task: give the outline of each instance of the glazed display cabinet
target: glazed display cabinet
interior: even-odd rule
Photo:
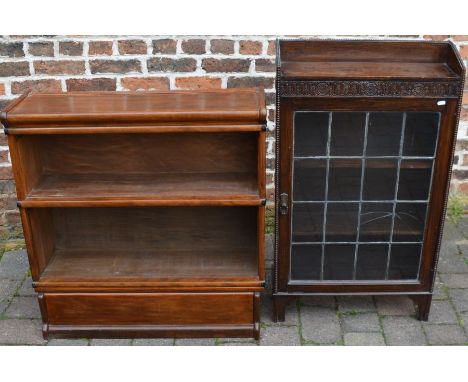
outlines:
[[[21,216],[34,286],[39,298],[45,337],[259,337],[260,294],[264,285],[265,128],[265,104],[263,91],[252,89],[235,90],[155,93],[79,93],[27,95],[9,106],[2,117],[9,143]]]
[[[400,294],[409,295],[418,306],[418,319],[427,320],[429,312],[446,205],[464,78],[464,67],[455,47],[449,42],[416,42],[279,40],[277,46],[277,145],[276,214],[277,220],[274,289],[274,320],[283,321],[286,302],[301,295],[367,295]]]

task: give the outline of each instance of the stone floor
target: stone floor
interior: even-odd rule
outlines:
[[[85,346],[126,345],[389,345],[468,345],[468,218],[465,218],[456,225],[446,222],[437,279],[429,322],[425,323],[415,320],[413,303],[406,297],[325,297],[305,298],[289,306],[284,324],[276,324],[271,321],[271,304],[267,293],[262,300],[262,325],[260,341],[245,339],[141,339],[102,340],[92,339],[62,340],[54,339],[47,342],[42,339],[40,314],[28,271],[27,257],[25,251],[12,251],[4,253],[0,260],[0,345],[81,345]],[[272,238],[268,237],[268,255],[267,266],[271,271],[272,261]],[[268,286],[271,291],[271,278],[268,277]]]

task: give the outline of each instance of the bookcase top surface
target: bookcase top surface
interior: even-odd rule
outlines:
[[[433,80],[448,81],[457,81],[463,78],[464,69],[462,61],[455,47],[449,42],[367,40],[279,40],[277,64],[279,68],[282,79],[313,80],[384,80],[397,79],[409,81],[428,81]]]
[[[105,123],[106,125],[123,124],[194,123],[221,123],[228,122],[234,124],[263,123],[266,116],[265,102],[263,89],[228,89],[204,91],[133,92],[81,92],[59,93],[30,93],[9,104],[1,115],[1,122],[7,127],[17,127],[49,124],[50,126],[67,124],[82,125]]]

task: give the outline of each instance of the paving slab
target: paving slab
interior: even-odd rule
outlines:
[[[429,317],[427,324],[443,324],[456,323],[458,322],[456,314],[450,302],[448,301],[432,301],[431,306]]]
[[[440,276],[445,285],[449,288],[468,288],[468,274],[463,273],[461,274],[441,274]]]
[[[300,297],[299,302],[300,300],[301,305],[310,306],[321,307],[325,307],[335,309],[337,305],[336,298],[333,296],[302,296],[304,297]]]
[[[26,251],[22,250],[20,251],[12,251],[4,253],[0,260],[0,279],[4,278],[14,280],[23,280],[25,276],[29,269],[28,259],[27,256]]]
[[[426,333],[429,344],[434,345],[462,345],[467,342],[467,338],[462,328],[458,325],[426,325],[425,328]]]
[[[92,339],[90,343],[91,346],[130,346],[132,341],[131,339]]]
[[[21,286],[18,291],[18,295],[21,296],[37,296],[37,294],[34,290],[32,286],[32,281],[31,277],[28,276],[23,282]]]
[[[211,338],[195,338],[191,339],[191,338],[187,339],[183,338],[185,339],[176,339],[175,341],[175,345],[178,346],[214,346],[215,344],[215,339]]]
[[[12,301],[9,306],[5,311],[4,315],[9,318],[41,318],[40,310],[37,299],[34,297],[15,297]]]
[[[442,274],[445,273],[468,273],[468,266],[465,262],[463,255],[456,253],[450,252],[452,253],[441,253],[438,264],[438,272]]]
[[[381,333],[346,333],[344,336],[344,344],[348,346],[384,346],[385,342],[383,337]]]
[[[89,344],[89,340],[87,339],[52,339],[48,341],[47,345],[50,346],[88,346]]]
[[[337,300],[338,300],[338,310],[341,312],[375,312],[375,306],[372,297],[368,296],[339,296]]]
[[[389,316],[406,316],[414,314],[415,310],[414,303],[409,297],[405,296],[377,296],[376,299],[377,310],[380,315]]]
[[[358,314],[349,314],[341,316],[341,321],[343,330],[345,333],[354,332],[380,332],[380,325],[378,315],[375,313],[360,313]]]
[[[433,293],[433,300],[444,300],[448,299],[448,293],[446,289],[448,287],[444,284],[443,280],[442,282],[439,276],[436,279],[434,286]]]
[[[261,322],[267,325],[298,325],[299,323],[298,313],[297,306],[297,301],[292,301],[286,306],[285,317],[285,321],[283,322],[274,323],[272,319],[272,315],[273,307],[271,297],[263,294],[261,302]]]
[[[454,304],[457,311],[461,313],[466,312],[468,311],[468,289],[450,289],[449,292],[451,298]]]
[[[387,345],[409,346],[422,345],[426,345],[426,340],[421,323],[414,318],[408,317],[393,316],[383,317],[383,327]]]
[[[10,301],[13,297],[16,291],[20,285],[20,280],[2,279],[0,279],[0,302],[3,301]]]
[[[260,335],[260,345],[269,346],[297,346],[301,344],[299,335],[298,328],[294,326],[269,326],[261,328]]]
[[[132,343],[133,346],[173,346],[175,341],[175,339],[169,338],[141,338],[137,339],[134,339]]]
[[[43,345],[47,343],[42,337],[42,323],[40,320],[18,319],[0,319],[0,345]]]
[[[334,309],[328,308],[304,306],[301,306],[300,311],[300,315],[302,330],[302,335],[305,341],[311,341],[320,344],[333,344],[342,340],[342,333],[337,313]]]

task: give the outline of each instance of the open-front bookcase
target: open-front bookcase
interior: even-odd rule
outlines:
[[[153,93],[80,93],[27,95],[10,105],[1,117],[9,142],[18,198],[33,280],[40,301],[44,336],[75,337],[186,337],[259,336],[259,297],[264,285],[265,127],[265,103],[262,89]]]

